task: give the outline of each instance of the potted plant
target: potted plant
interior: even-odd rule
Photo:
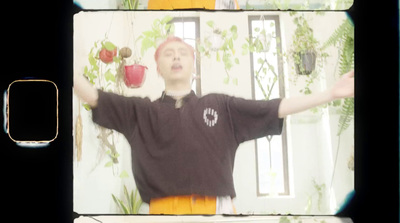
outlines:
[[[145,80],[147,67],[143,65],[140,64],[139,59],[134,59],[134,64],[130,65],[126,65],[126,62],[127,58],[131,57],[132,53],[132,50],[128,47],[122,47],[120,51],[120,55],[122,59],[122,61],[121,65],[119,69],[120,76],[124,81],[125,85],[130,88],[138,88],[142,86]]]
[[[122,89],[119,83],[119,81],[116,68],[121,64],[122,59],[120,55],[118,55],[118,47],[105,37],[105,39],[96,41],[95,42],[88,55],[89,65],[84,67],[84,75],[89,81],[93,85],[102,90],[112,92],[116,92],[122,95]],[[114,140],[115,135],[113,130],[108,129],[97,126],[98,130],[98,134],[97,138],[103,143],[100,143],[102,150],[99,151],[105,151],[109,155],[111,159],[113,164],[118,163],[118,153],[116,150]],[[83,104],[83,106],[86,110],[90,110],[90,106],[87,104]]]
[[[161,19],[155,19],[151,28],[151,30],[145,31],[134,41],[135,43],[141,39],[141,57],[145,54],[148,49],[152,48],[156,49],[160,43],[166,39],[170,34],[174,32],[174,26],[170,21],[174,18],[170,16],[166,16]],[[149,67],[140,64],[140,58],[134,57],[134,64],[130,65],[126,65],[126,60],[124,60],[124,66],[120,68],[120,72],[124,74],[124,81],[126,85],[131,88],[136,88],[141,87],[145,80],[146,75],[146,71]],[[124,58],[130,57],[131,54],[125,56]]]
[[[88,55],[88,59],[90,66],[84,66],[84,74],[93,85],[96,85],[96,81],[97,80],[103,80],[103,78],[108,85],[103,85],[99,83],[97,85],[101,85],[100,87],[104,90],[108,89],[113,91],[119,89],[111,89],[111,83],[115,83],[115,72],[113,72],[109,65],[114,64],[118,66],[121,62],[121,57],[117,53],[117,47],[110,41],[106,38],[105,40],[95,42]],[[101,72],[99,67],[103,65],[101,64],[105,64],[106,72]]]
[[[144,82],[145,78],[146,70],[149,69],[145,66],[136,63],[132,65],[125,65],[124,68],[125,73],[124,78],[125,83],[128,87],[133,88],[138,88],[142,86]]]
[[[329,56],[319,45],[320,45],[319,41],[314,37],[313,31],[303,13],[301,15],[294,18],[293,23],[297,26],[293,34],[291,46],[287,54],[284,54],[289,61],[293,60],[294,67],[293,70],[295,70],[296,74],[291,80],[295,84],[300,76],[303,76],[306,83],[305,87],[299,91],[300,93],[311,94],[312,92],[310,87],[318,77],[318,73],[322,71],[323,69],[325,58]],[[297,14],[296,12],[289,14],[292,16]]]
[[[228,84],[231,80],[234,85],[238,85],[238,79],[231,77],[229,73],[230,69],[235,65],[233,64],[239,64],[239,60],[235,55],[234,41],[238,38],[237,30],[237,26],[233,25],[227,30],[222,30],[216,27],[214,21],[211,20],[206,23],[212,30],[212,34],[204,39],[203,43],[198,43],[198,49],[201,54],[211,59],[211,55],[215,53],[216,61],[218,62],[223,61],[226,74],[226,76],[223,83]]]
[[[246,39],[246,43],[242,45],[242,54],[244,55],[249,53],[250,52],[254,53],[254,52],[258,53],[265,52],[265,53],[269,52],[272,38],[272,34],[266,34],[266,30],[265,29],[255,28],[254,32],[255,32],[253,37],[247,37]]]
[[[212,51],[217,51],[223,46],[224,42],[224,41],[221,30],[219,29],[214,29],[212,35],[207,38],[207,42],[211,43],[210,44],[210,47]]]
[[[111,42],[107,41],[107,42],[102,43],[102,48],[99,53],[99,58],[102,62],[107,64],[113,62],[115,57],[117,56],[117,47],[113,44]]]
[[[310,75],[315,69],[319,42],[315,38],[312,30],[307,21],[304,17],[304,15],[293,18],[293,21],[296,26],[296,28],[293,35],[292,52],[291,54],[294,61],[296,73],[300,75]]]

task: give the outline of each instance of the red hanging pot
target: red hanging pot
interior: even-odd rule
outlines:
[[[143,66],[138,64],[134,64],[132,65],[128,65],[124,67],[125,69],[124,81],[127,86],[131,88],[137,88],[141,87],[144,82],[145,78],[146,69],[149,69],[145,66]]]

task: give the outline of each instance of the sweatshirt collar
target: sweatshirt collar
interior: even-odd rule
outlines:
[[[177,100],[172,97],[165,94],[165,91],[163,91],[161,97],[160,96],[160,101],[163,102],[168,103],[175,104]],[[189,95],[184,96],[181,100],[186,103],[187,102],[192,99],[197,98],[197,96],[193,90],[188,94]]]

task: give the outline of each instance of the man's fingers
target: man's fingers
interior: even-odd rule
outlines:
[[[351,71],[343,75],[344,76],[348,78],[354,77],[354,70],[351,70]]]

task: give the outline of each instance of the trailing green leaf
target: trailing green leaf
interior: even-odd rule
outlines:
[[[348,19],[347,19],[343,21],[343,22],[334,32],[324,44],[323,43],[322,49],[324,49],[328,47],[333,45],[333,46],[337,45],[340,41],[348,37],[353,38],[354,40],[354,36],[353,32],[354,28],[352,25],[350,20]]]
[[[354,27],[350,19],[346,19],[333,33],[328,40],[324,43],[323,48],[326,48],[333,45],[339,48],[340,55],[339,56],[339,69],[340,75],[346,73],[354,68]],[[337,136],[339,135],[349,127],[351,122],[354,117],[354,98],[345,98],[340,113]]]
[[[141,55],[143,56],[147,50],[153,47],[156,48],[158,44],[156,44],[158,40],[167,38],[169,34],[174,32],[174,27],[173,23],[170,23],[173,18],[174,17],[168,16],[163,17],[165,18],[159,19],[155,19],[151,28],[151,30],[145,31],[141,33],[143,34],[136,39],[138,40],[136,41],[141,40]]]
[[[161,24],[166,24],[170,22],[173,18],[172,16],[166,16],[161,20]]]
[[[91,109],[90,105],[86,103],[84,103],[83,106],[87,111],[90,111]]]
[[[340,111],[340,115],[341,114],[339,118],[338,129],[337,135],[339,135],[349,127],[352,120],[353,120],[354,116],[354,98],[346,98],[345,100],[344,98],[344,103]]]
[[[110,70],[109,68],[106,73],[104,75],[106,81],[110,81],[115,83],[115,77],[114,75]]]
[[[111,167],[113,165],[113,161],[110,161],[106,163],[105,166],[106,167]]]
[[[240,64],[239,58],[235,57],[236,50],[234,46],[235,41],[238,37],[237,30],[237,25],[232,25],[229,29],[223,30],[215,27],[215,22],[211,20],[206,22],[209,27],[213,29],[213,35],[216,35],[222,39],[223,41],[221,46],[215,46],[210,38],[211,37],[204,38],[203,42],[198,44],[198,48],[200,53],[206,57],[211,58],[211,55],[215,53],[215,58],[217,62],[223,62],[224,64],[225,71],[227,75],[223,80],[223,83],[228,84],[232,80],[233,85],[237,85],[238,82],[233,80],[229,76],[229,72],[235,64]],[[246,45],[241,47],[245,49]]]
[[[116,47],[114,44],[108,41],[106,43],[105,41],[102,45],[104,48],[110,51],[114,50]]]
[[[124,170],[120,173],[119,177],[121,178],[125,178],[129,177],[129,174]]]
[[[346,73],[354,68],[354,39],[350,38],[347,38],[343,44],[343,46],[339,61],[339,66],[340,74],[342,74]]]

